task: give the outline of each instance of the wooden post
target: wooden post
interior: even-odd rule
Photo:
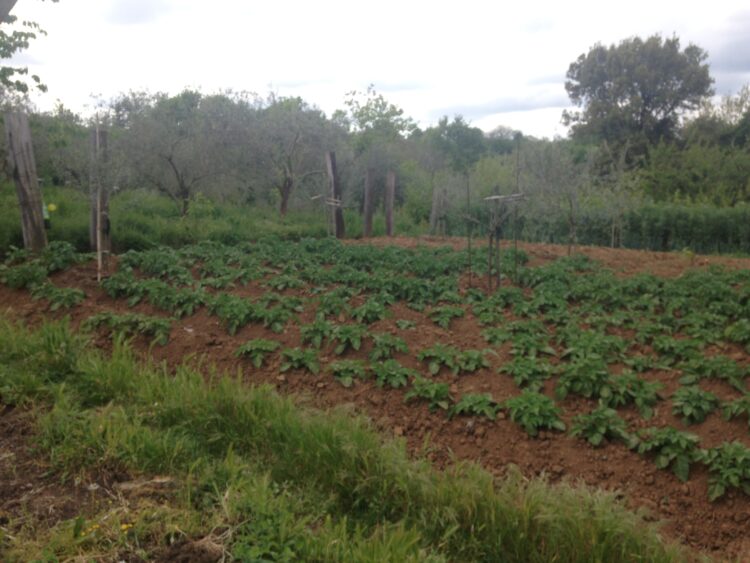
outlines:
[[[391,238],[394,235],[393,228],[393,210],[395,197],[396,179],[395,172],[391,170],[387,174],[387,178],[384,203],[385,211],[386,235]]]
[[[337,239],[342,239],[345,235],[345,229],[343,213],[341,202],[341,187],[337,170],[335,152],[330,151],[326,153],[326,161],[329,180],[331,205],[330,203],[332,221],[334,228],[334,234]]]
[[[364,192],[364,200],[363,211],[364,215],[363,228],[363,236],[367,238],[372,236],[373,207],[373,199],[372,195],[373,183],[373,172],[371,169],[367,169],[365,177]]]
[[[40,251],[47,246],[47,238],[44,225],[43,204],[36,168],[29,125],[27,116],[22,113],[14,112],[5,114],[5,128],[9,167],[11,175],[15,183],[21,214],[23,239],[25,248],[34,252]]]
[[[104,167],[108,158],[107,147],[107,131],[102,129],[98,125],[91,130],[90,165],[90,191],[91,211],[89,231],[91,249],[97,252],[98,277],[100,280],[102,271],[107,272],[109,264],[109,256],[111,252],[111,240],[109,214],[109,190],[103,186]]]

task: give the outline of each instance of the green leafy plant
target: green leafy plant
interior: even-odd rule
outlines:
[[[545,381],[551,377],[553,370],[552,366],[549,362],[533,357],[515,356],[512,360],[501,367],[498,371],[512,376],[515,383],[518,387],[525,387],[532,391],[538,391],[542,389]]]
[[[280,347],[280,343],[274,340],[258,339],[254,339],[248,341],[239,347],[234,354],[238,357],[248,357],[256,368],[261,368],[267,356],[275,351]]]
[[[386,333],[372,334],[373,346],[370,356],[371,361],[379,361],[392,358],[394,353],[408,353],[408,347],[406,343],[402,338]]]
[[[666,335],[655,337],[652,344],[653,349],[664,359],[665,359],[672,365],[700,357],[701,353],[700,348],[700,344],[697,340],[691,339],[679,339]]]
[[[287,323],[292,319],[296,318],[293,312],[286,308],[280,305],[269,308],[260,310],[258,316],[262,321],[264,326],[273,332],[278,334],[283,333]]]
[[[280,274],[271,277],[264,285],[277,291],[282,291],[288,289],[295,289],[303,287],[304,283],[299,279],[293,276],[286,274]]]
[[[721,497],[730,489],[741,489],[746,495],[750,495],[750,448],[739,442],[735,441],[731,443],[726,442],[717,447],[702,451],[696,458],[707,466],[709,473],[709,497],[712,502]]]
[[[219,317],[230,335],[236,334],[239,329],[250,323],[260,319],[262,312],[252,301],[232,295],[222,293],[211,299],[208,305],[209,312]]]
[[[367,333],[367,329],[362,325],[357,324],[353,325],[343,325],[335,326],[332,333],[332,340],[336,342],[334,350],[335,354],[340,355],[351,349],[356,351],[360,349],[363,340]]]
[[[571,334],[567,334],[564,341],[566,347],[561,354],[561,358],[584,359],[589,357],[602,358],[609,361],[616,361],[620,359],[626,347],[625,341],[620,337],[605,334],[590,330],[580,330],[580,327],[574,325]]]
[[[335,378],[345,387],[351,387],[353,384],[355,379],[366,379],[367,375],[367,370],[365,364],[359,360],[338,360],[330,364],[329,368]]]
[[[736,417],[745,416],[748,421],[748,426],[750,429],[750,394],[746,393],[745,395],[728,403],[725,404],[723,408],[723,414],[725,419],[730,420]]]
[[[718,408],[719,404],[718,398],[713,394],[703,390],[697,386],[689,386],[678,389],[671,397],[673,407],[672,411],[675,415],[680,416],[689,424],[704,422],[706,416]]]
[[[490,368],[490,363],[486,355],[497,355],[494,351],[488,349],[486,350],[465,350],[458,353],[455,357],[455,366],[454,371],[457,373],[465,372],[466,373],[472,373],[484,368]]]
[[[302,298],[294,296],[286,296],[273,292],[266,292],[257,300],[256,305],[267,309],[275,306],[291,313],[300,313],[304,311],[304,302]]]
[[[531,436],[537,436],[540,429],[547,429],[564,431],[566,427],[560,418],[561,411],[550,398],[540,393],[526,390],[518,396],[506,400],[504,406],[509,412],[511,420],[519,425]]]
[[[32,298],[36,300],[39,299],[46,299],[49,303],[48,307],[50,311],[56,311],[62,308],[69,309],[79,304],[85,299],[86,295],[84,291],[76,288],[69,288],[57,287],[50,282],[47,282],[36,286],[31,290]]]
[[[464,394],[448,411],[450,417],[457,415],[470,415],[485,416],[491,420],[495,420],[498,411],[500,407],[493,399],[491,394]]]
[[[570,394],[576,394],[588,398],[602,398],[606,399],[609,391],[610,375],[603,359],[592,357],[587,357],[568,364],[564,366],[556,387],[556,395],[562,400]]]
[[[459,353],[458,349],[452,346],[443,345],[438,343],[428,348],[424,349],[418,353],[417,357],[419,361],[427,361],[430,375],[436,375],[443,366],[457,373],[458,368],[456,359]]]
[[[399,319],[395,321],[396,327],[401,330],[412,330],[416,328],[416,324],[414,321],[406,319]]]
[[[663,387],[662,383],[649,381],[640,378],[632,372],[625,372],[620,375],[611,377],[608,383],[609,393],[605,393],[606,397],[601,399],[604,404],[611,407],[616,407],[634,404],[643,418],[648,419],[653,416],[653,408],[662,397],[659,392]]]
[[[304,369],[314,374],[318,374],[320,369],[317,353],[315,349],[302,349],[298,347],[291,349],[286,349],[282,351],[282,362],[280,368],[281,373],[294,369]]]
[[[316,318],[311,324],[301,326],[300,329],[301,339],[303,344],[310,344],[316,348],[320,348],[325,340],[330,339],[333,332],[333,325],[323,318]]]
[[[366,301],[360,306],[353,309],[351,315],[354,320],[368,324],[384,319],[388,316],[388,310],[384,304],[378,299],[371,298]]]
[[[449,385],[445,383],[436,382],[420,376],[416,376],[412,381],[412,386],[405,396],[405,401],[409,401],[413,399],[422,399],[428,401],[429,411],[434,411],[439,408],[445,410],[449,408],[451,400]]]
[[[556,353],[554,349],[549,343],[547,337],[541,334],[532,334],[522,333],[514,336],[511,351],[516,356],[518,355],[534,357],[540,354],[544,354],[554,356]]]
[[[8,267],[4,265],[0,267],[0,282],[12,289],[17,289],[32,288],[43,283],[47,279],[48,273],[45,267],[37,261],[30,261],[14,266]]]
[[[39,257],[41,264],[51,273],[64,270],[75,264],[85,259],[85,255],[79,254],[70,242],[57,240],[55,241],[50,241],[48,245],[43,249]]]
[[[320,295],[318,304],[317,315],[322,317],[333,316],[338,316],[348,311],[349,308],[348,299],[350,295],[337,290],[336,290]]]
[[[97,328],[104,326],[108,328],[112,335],[121,334],[127,337],[137,335],[152,336],[153,342],[163,345],[167,344],[171,327],[171,320],[160,317],[153,317],[131,313],[121,315],[111,312],[103,312],[87,318],[83,325],[84,329]]]
[[[585,438],[588,442],[594,446],[600,446],[605,439],[614,440],[612,439],[621,440],[627,443],[631,440],[625,421],[619,417],[617,413],[614,409],[602,405],[589,413],[576,416],[573,420],[571,431],[571,435]]]
[[[455,306],[442,306],[438,307],[435,307],[429,311],[429,317],[439,326],[446,329],[449,328],[451,321],[456,318],[460,318],[464,316],[465,312],[463,308]]]
[[[745,387],[744,379],[747,374],[739,364],[727,356],[719,355],[707,357],[700,357],[689,360],[679,365],[684,375],[680,378],[680,382],[684,385],[692,385],[697,384],[700,380],[710,378],[724,380],[735,388],[744,392],[746,388]]]
[[[407,385],[409,378],[418,375],[415,371],[405,367],[395,360],[387,360],[385,361],[372,364],[371,368],[376,378],[376,384],[380,387],[387,385],[393,388],[403,387]]]
[[[724,334],[725,339],[731,342],[746,345],[750,345],[750,319],[745,318],[737,321],[726,328]],[[747,347],[750,351],[750,346]]]
[[[669,367],[667,363],[652,355],[633,355],[624,359],[624,364],[633,370],[640,373],[648,371],[652,369],[666,369]]]
[[[650,428],[638,432],[638,441],[633,443],[633,447],[641,454],[653,454],[656,466],[660,469],[670,469],[683,482],[688,480],[691,464],[696,461],[699,453],[699,438],[695,435],[679,431],[670,427]]]

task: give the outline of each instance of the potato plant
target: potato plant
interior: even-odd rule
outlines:
[[[316,350],[312,349],[302,349],[297,347],[290,349],[286,349],[282,351],[282,362],[280,368],[281,373],[291,370],[304,370],[314,374],[319,374],[320,366],[318,359]]]
[[[509,412],[511,421],[517,423],[532,437],[537,436],[540,430],[545,429],[564,431],[566,427],[560,417],[561,411],[549,397],[533,391],[526,390],[520,395],[506,400],[503,405]]]
[[[721,497],[730,489],[741,489],[746,495],[750,495],[750,448],[737,441],[730,443],[726,442],[717,447],[701,451],[696,459],[707,466],[709,473],[709,498],[713,501]]]
[[[345,387],[351,387],[356,379],[367,379],[367,369],[363,361],[357,360],[339,360],[329,364],[329,369],[338,382]]]
[[[393,388],[405,387],[408,384],[409,378],[419,375],[415,371],[403,366],[395,360],[390,359],[383,362],[378,362],[371,364],[371,369],[376,379],[376,384],[380,387],[387,385]]]
[[[631,441],[631,436],[627,430],[626,423],[617,413],[614,409],[602,405],[589,413],[576,416],[573,420],[570,435],[584,438],[592,445],[596,447],[602,445],[605,440],[619,440],[627,443]]]
[[[237,349],[235,353],[236,357],[246,357],[250,359],[253,365],[257,368],[262,367],[268,355],[276,351],[281,346],[279,342],[273,340],[261,339],[255,339],[246,342]]]
[[[708,415],[719,407],[719,399],[713,394],[703,390],[696,386],[689,386],[678,389],[671,397],[673,414],[682,417],[688,425],[703,422]]]
[[[427,400],[430,412],[439,409],[448,410],[452,400],[450,393],[449,385],[445,383],[436,382],[420,376],[415,376],[411,384],[411,389],[405,394],[405,401],[410,401],[414,399]]]
[[[451,407],[447,410],[450,418],[456,415],[465,415],[484,416],[494,421],[497,413],[500,409],[500,405],[493,400],[491,394],[465,394]]]
[[[637,441],[633,442],[632,446],[640,454],[653,454],[656,466],[660,469],[669,469],[683,482],[688,480],[691,466],[699,458],[699,439],[696,435],[682,432],[670,427],[650,428],[638,432]]]

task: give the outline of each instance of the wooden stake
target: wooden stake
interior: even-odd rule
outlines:
[[[330,193],[331,200],[338,203],[338,205],[331,205],[331,221],[333,225],[334,236],[338,239],[345,237],[345,227],[342,207],[340,203],[342,197],[336,162],[335,152],[330,151],[326,153],[326,162],[329,179]]]
[[[38,179],[34,156],[30,130],[27,116],[23,113],[13,112],[4,115],[6,140],[10,172],[16,186],[18,200],[21,212],[21,218],[24,247],[34,252],[38,252],[47,246],[47,238],[44,226],[43,205]]]
[[[109,256],[111,252],[111,237],[109,225],[109,191],[103,184],[102,178],[104,174],[103,170],[107,160],[107,131],[102,129],[98,124],[91,131],[90,176],[91,210],[90,229],[90,243],[92,248],[97,254],[97,279],[101,280],[102,273],[107,273],[109,269]]]
[[[388,171],[386,185],[384,206],[385,208],[386,235],[391,238],[394,234],[393,229],[393,210],[395,197],[396,179],[395,171]]]

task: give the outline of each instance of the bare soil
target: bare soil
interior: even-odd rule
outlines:
[[[497,420],[457,417],[449,421],[442,412],[431,413],[423,403],[405,404],[404,391],[380,388],[369,380],[344,389],[323,367],[337,358],[329,347],[320,351],[321,373],[317,376],[299,372],[280,374],[278,353],[259,371],[233,355],[238,346],[251,338],[275,338],[286,348],[300,345],[299,325],[290,323],[284,333],[278,335],[256,325],[245,326],[233,337],[202,308],[194,316],[174,321],[168,345],[151,347],[145,339],[136,342],[141,351],[174,366],[192,358],[239,376],[249,384],[271,383],[282,394],[293,394],[306,403],[322,408],[341,407],[368,416],[378,428],[405,441],[409,451],[425,455],[439,468],[457,459],[476,461],[495,474],[502,475],[510,463],[517,465],[526,476],[545,475],[553,482],[568,480],[618,492],[628,505],[664,522],[664,535],[720,559],[729,558],[750,561],[750,497],[734,490],[717,502],[708,501],[706,471],[695,467],[688,482],[683,484],[670,472],[658,470],[651,459],[645,459],[618,443],[596,448],[560,432],[543,432],[533,439],[500,413]],[[97,285],[94,264],[84,264],[52,277],[56,285],[82,288],[88,298],[69,312],[47,313],[43,301],[32,301],[28,293],[0,286],[0,314],[35,325],[45,318],[70,316],[73,328],[92,315],[104,310],[131,311],[166,316],[145,303],[129,309],[124,301],[111,300]],[[486,349],[480,327],[470,311],[444,331],[424,315],[397,303],[390,318],[371,324],[371,331],[397,334],[406,340],[411,353],[395,356],[402,364],[415,369],[425,368],[414,359],[418,351],[439,341],[463,348]],[[19,481],[9,481],[11,469],[33,489],[51,490],[47,508],[66,515],[66,499],[75,504],[79,492],[51,484],[44,472],[32,468],[44,462],[31,454],[18,454],[26,447],[28,435],[9,430],[13,425],[5,415],[0,420],[0,516],[7,504],[25,498]],[[645,271],[662,276],[678,276],[687,270],[719,264],[731,268],[750,268],[750,259],[744,259],[578,247],[579,251],[626,276]],[[704,448],[735,440],[750,446],[747,420],[724,421],[716,412],[703,423],[687,427],[671,414],[670,401],[662,401],[652,420],[644,421],[635,410],[619,409],[632,430],[647,426],[671,425],[699,435]],[[490,369],[458,377],[442,372],[436,378],[449,383],[454,397],[469,392],[491,393],[497,402],[520,393],[511,378],[495,373],[510,358],[509,349],[501,348]],[[567,254],[567,247],[522,243],[518,246],[528,253],[534,266]],[[395,238],[368,240],[369,244],[434,245],[462,246],[465,240]],[[595,406],[593,401],[572,397],[560,402],[566,422]],[[678,386],[679,371],[651,371],[643,376],[665,384],[664,396],[669,396]],[[720,382],[700,385],[725,400],[739,396],[737,391]],[[266,291],[256,282],[232,292],[239,295],[258,296]],[[750,358],[740,347],[722,351],[747,366]],[[396,319],[409,319],[418,324],[416,330],[396,330]],[[359,352],[345,354],[345,358],[366,359],[370,351],[368,342]],[[313,310],[300,314],[300,324],[312,322]],[[106,349],[110,345],[107,336],[99,336],[95,344]],[[289,295],[309,296],[303,291],[286,291]],[[3,458],[4,452],[23,457]],[[550,396],[555,381],[546,386]]]

